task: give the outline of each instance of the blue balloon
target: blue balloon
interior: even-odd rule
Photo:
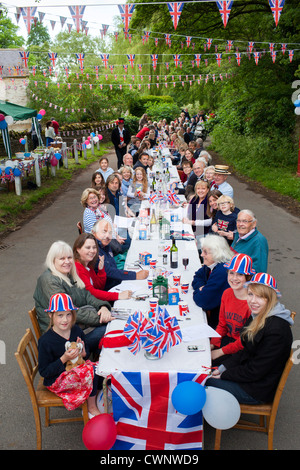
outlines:
[[[7,123],[4,119],[3,121],[0,121],[0,129],[6,129],[7,127]]]
[[[25,152],[24,155],[26,157],[30,157],[31,155],[31,153],[29,152]]]
[[[196,382],[190,381],[184,381],[176,386],[172,394],[171,400],[174,407],[179,413],[186,415],[193,415],[201,411],[205,403],[206,399],[206,392],[204,387],[200,384]]]
[[[10,175],[10,173],[12,169],[12,167],[6,167],[5,169],[5,173],[6,175]]]
[[[90,135],[93,137],[95,137],[95,133],[93,131]]]
[[[300,101],[298,98],[294,103],[295,107],[300,107]]]
[[[54,154],[55,158],[58,160],[62,159],[61,158],[61,154],[57,152],[57,153]]]
[[[41,120],[43,116],[41,114],[37,114],[36,117],[38,120]]]
[[[13,171],[14,176],[21,176],[22,173],[20,169],[19,168],[15,168]]]

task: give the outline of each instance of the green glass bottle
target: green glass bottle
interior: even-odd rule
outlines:
[[[170,249],[170,265],[171,269],[177,269],[178,267],[178,248],[176,245],[175,238],[173,237],[172,245]]]

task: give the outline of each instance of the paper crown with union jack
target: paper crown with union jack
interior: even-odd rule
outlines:
[[[259,284],[264,285],[274,290],[279,298],[280,296],[281,298],[281,294],[277,287],[277,283],[273,276],[269,274],[265,273],[256,273],[251,279],[251,280],[243,285],[246,287],[250,285],[248,284]]]
[[[235,256],[228,263],[224,264],[224,267],[237,273],[247,275],[251,275],[255,274],[255,270],[252,267],[252,258],[247,255],[243,254],[239,254]]]
[[[49,303],[49,308],[44,312],[58,312],[65,311],[78,310],[78,308],[74,306],[72,300],[70,296],[64,293],[58,293],[60,294],[55,294],[51,296]]]

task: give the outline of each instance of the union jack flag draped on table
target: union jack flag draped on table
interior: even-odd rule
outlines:
[[[168,3],[168,7],[173,23],[174,29],[176,30],[184,4],[184,2],[171,2],[173,3]]]
[[[229,17],[233,2],[233,0],[229,0],[222,1],[224,0],[219,1],[217,0],[216,2],[219,10],[220,12],[224,27],[224,29],[227,25]]]
[[[69,6],[69,10],[70,12],[76,28],[77,33],[78,32],[80,32],[83,15],[85,10],[85,6],[81,6],[77,5],[78,6]]]
[[[118,6],[121,16],[124,26],[124,28],[127,32],[129,29],[129,25],[135,8],[135,4],[128,4],[124,5],[118,5]]]
[[[30,33],[31,28],[31,24],[34,24],[35,20],[35,16],[37,8],[35,7],[28,7],[24,8],[21,8],[21,11],[25,25],[26,25],[28,34]]]
[[[204,385],[207,375],[205,374],[168,372],[124,372],[118,371],[111,376],[111,383],[113,410],[113,417],[117,427],[117,438],[112,450],[179,450],[202,449],[202,436],[203,428],[201,411],[193,415],[187,416],[177,413],[170,398],[176,386],[185,381],[194,381]]]
[[[285,1],[286,0],[269,0],[269,3],[273,16],[276,26],[277,26],[280,18]]]

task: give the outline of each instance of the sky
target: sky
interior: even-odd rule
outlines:
[[[8,9],[8,15],[14,24],[20,27],[18,33],[27,38],[27,32],[23,18],[21,17],[18,24],[15,17],[16,7],[37,7],[36,17],[39,11],[45,13],[43,24],[47,27],[52,38],[62,30],[60,20],[59,16],[67,17],[63,30],[67,30],[67,23],[72,23],[75,29],[68,6],[81,5],[86,5],[85,11],[82,20],[87,21],[88,33],[94,36],[99,36],[102,28],[102,24],[110,25],[108,31],[112,33],[114,30],[114,17],[120,19],[120,15],[116,0],[56,0],[40,0],[38,3],[33,0],[5,0],[1,3]],[[50,20],[57,21],[53,31],[50,24]]]

